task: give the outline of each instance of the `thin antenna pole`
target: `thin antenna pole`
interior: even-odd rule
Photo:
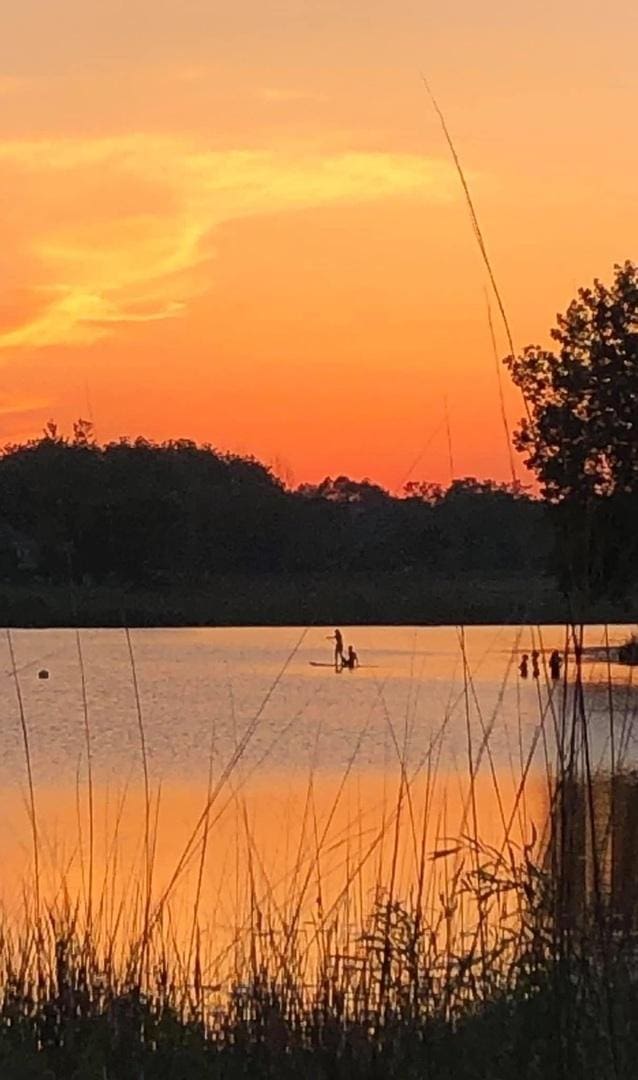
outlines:
[[[93,435],[95,435],[95,423],[91,392],[88,377],[86,377],[84,386],[85,396],[85,401],[88,415],[88,419],[92,427]]]
[[[441,430],[444,425],[444,421],[440,421],[431,432],[406,472],[402,476],[401,480],[395,485],[395,491],[401,493],[417,467],[423,459],[427,450]]]

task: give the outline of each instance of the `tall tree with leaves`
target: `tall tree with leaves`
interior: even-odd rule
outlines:
[[[599,593],[619,593],[637,576],[638,552],[636,537],[638,518],[638,267],[629,261],[614,267],[614,278],[610,287],[596,279],[591,287],[581,289],[551,333],[556,349],[528,346],[520,356],[505,359],[514,382],[522,391],[528,411],[514,435],[516,448],[525,455],[526,465],[536,473],[544,497],[556,507],[555,516],[558,523],[560,567],[564,584]]]

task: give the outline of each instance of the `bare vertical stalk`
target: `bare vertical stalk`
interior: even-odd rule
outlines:
[[[512,447],[512,441],[509,423],[506,410],[503,386],[502,365],[499,358],[498,349],[489,298],[486,292],[487,317],[494,362],[496,371],[501,419],[505,435],[509,466],[513,485],[517,487],[518,479]]]
[[[145,735],[137,672],[130,630],[127,626],[125,632],[130,662],[139,735],[144,782],[145,808],[144,842],[145,852],[145,883],[146,893],[144,909],[143,937],[140,961],[141,974],[143,974],[145,958],[148,946],[152,884],[151,832],[151,801],[149,775]]]
[[[204,872],[205,868],[209,833],[210,809],[213,787],[214,765],[216,734],[216,726],[214,718],[211,724],[208,769],[207,794],[206,798],[207,814],[205,819],[200,854],[194,903],[191,936],[188,955],[187,970],[190,971],[196,941],[199,937],[199,928],[198,923]]]
[[[470,693],[470,676],[466,645],[465,628],[460,626],[460,631],[463,667],[464,693],[464,705],[466,732],[467,753],[470,788],[470,799],[473,836],[472,852],[474,859],[474,868],[478,890],[478,926],[482,958],[484,968],[483,975],[485,980],[486,945],[483,906],[480,892],[479,869],[479,855],[478,815],[476,800],[475,775],[475,766],[473,756],[473,744],[471,726]]]
[[[90,933],[92,921],[93,901],[94,855],[94,800],[92,750],[90,729],[85,665],[79,628],[76,630],[76,645],[80,675],[84,730],[87,761],[88,806],[89,816],[89,854],[88,887],[86,920],[87,924],[87,933]]]
[[[18,675],[15,653],[11,630],[7,628],[6,633],[19,712],[28,782],[34,862],[34,895],[35,903],[36,927],[38,926],[40,917],[40,877],[38,832],[35,795],[31,759],[29,736],[22,693]]]
[[[423,83],[433,108],[437,116],[456,169],[463,191],[476,241],[484,264],[503,324],[510,353],[514,357],[515,351],[513,337],[509,320],[488,252],[465,172],[444,115],[426,77],[422,75]],[[525,394],[521,393],[528,421],[531,419],[531,412]]]
[[[609,827],[612,865],[614,857],[614,848],[616,837],[616,769],[617,765],[616,752],[615,717],[608,624],[604,625],[607,675],[610,751],[610,809],[609,813],[610,821]],[[610,907],[613,914],[615,908],[616,876],[612,869],[610,884]]]

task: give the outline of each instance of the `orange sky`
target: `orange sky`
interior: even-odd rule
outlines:
[[[579,285],[637,251],[638,215],[635,208],[638,11],[630,2],[459,0],[454,6],[413,0],[173,0],[24,0],[5,9],[0,47],[0,196],[4,213],[0,265],[0,442],[36,435],[50,416],[67,428],[75,416],[91,414],[100,439],[141,432],[156,438],[187,436],[260,456],[297,483],[344,471],[397,487],[418,458],[412,477],[448,481],[451,469],[442,416],[447,397],[451,422],[454,473],[507,478],[509,469],[485,309],[485,277],[453,168],[419,76],[425,69],[444,108],[466,169],[518,345],[545,340],[548,328]],[[516,394],[506,386],[509,417],[520,415]]]

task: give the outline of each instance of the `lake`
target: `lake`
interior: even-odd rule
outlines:
[[[15,631],[0,638],[0,666],[5,688],[0,700],[0,852],[5,870],[0,888],[5,910],[15,918],[32,892],[34,850],[25,743],[32,773],[39,899],[101,898],[102,915],[126,909],[137,919],[143,880],[156,902],[171,897],[176,925],[191,919],[194,891],[210,939],[234,938],[257,894],[281,913],[299,903],[310,920],[313,908],[334,905],[345,895],[361,917],[373,891],[391,884],[397,894],[411,891],[425,858],[437,865],[466,833],[486,843],[528,843],[545,831],[560,728],[573,711],[573,642],[568,642],[567,679],[552,683],[546,664],[551,649],[566,650],[565,628],[508,627],[343,629],[345,642],[356,647],[362,666],[352,673],[312,665],[332,660],[331,628],[147,630]],[[615,664],[611,650],[628,635],[630,627],[589,627],[584,632],[582,703],[588,719],[587,753],[593,770],[635,759],[634,719],[638,701],[629,669]],[[519,677],[520,656],[540,650],[540,679]],[[9,644],[13,647],[24,720],[22,724]],[[433,906],[441,883],[430,874]],[[356,880],[357,896],[347,893]]]

